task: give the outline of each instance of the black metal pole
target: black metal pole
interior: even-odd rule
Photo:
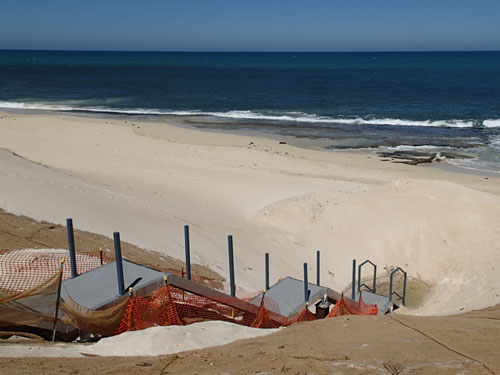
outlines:
[[[320,286],[320,253],[319,249],[316,253],[317,257],[317,285]]]
[[[353,259],[352,274],[352,298],[354,301],[355,297],[355,292],[356,274],[356,259]]]
[[[115,251],[115,255],[116,261],[115,259],[117,274],[118,288],[119,296],[121,296],[125,294],[123,267],[122,256],[121,249],[120,236],[119,232],[113,232]]]
[[[390,277],[389,295],[389,300],[392,301],[393,289],[393,272],[391,272]]]
[[[71,218],[68,218],[66,222],[67,222],[67,227],[68,243],[70,259],[71,273],[71,277],[74,278],[78,276],[77,270],[75,246],[74,237],[73,223]]]
[[[231,296],[235,298],[235,282],[234,267],[233,246],[233,239],[232,235],[228,235],[228,242],[229,262],[230,282],[230,288]]]
[[[62,258],[60,264],[60,273],[58,283],[57,297],[56,301],[54,317],[53,331],[52,342],[54,342],[56,337],[56,327],[57,325],[58,313],[60,302],[61,289],[63,272],[63,265],[66,259]]]
[[[307,263],[304,263],[303,267],[304,271],[304,298],[305,302],[308,302],[309,298],[308,283],[308,278]]]
[[[402,303],[403,301],[403,306],[406,306],[406,294],[407,278],[407,273],[404,271],[403,270],[404,278],[403,294]]]
[[[187,279],[191,281],[191,275],[190,254],[190,247],[189,230],[189,226],[185,224],[184,228],[185,244],[185,251],[186,267],[186,271]]]
[[[359,294],[360,292],[361,281],[362,275],[362,265],[366,263],[366,260],[365,262],[359,265],[358,266],[357,283],[358,287],[357,288]]]
[[[265,253],[265,289],[266,291],[270,289],[269,282],[269,253]]]

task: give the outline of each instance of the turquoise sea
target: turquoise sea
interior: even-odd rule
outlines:
[[[0,108],[102,113],[153,118],[206,127],[253,130],[320,140],[321,147],[333,150],[346,149],[453,151],[469,155],[475,159],[455,161],[463,167],[500,172],[500,52],[332,53],[208,53],[23,51],[0,51]]]

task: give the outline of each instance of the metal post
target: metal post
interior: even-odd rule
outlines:
[[[70,259],[71,273],[71,277],[74,278],[78,276],[77,270],[76,257],[75,247],[74,236],[73,223],[71,218],[67,218],[67,227],[68,243]]]
[[[184,228],[185,244],[185,251],[186,267],[186,271],[187,279],[191,281],[191,274],[190,255],[190,249],[189,230],[189,226],[185,224]]]
[[[56,329],[58,316],[58,312],[60,303],[60,298],[62,281],[63,271],[63,267],[65,260],[63,257],[60,262],[60,273],[58,283],[57,297],[56,301],[54,317],[53,331],[52,342],[54,342],[56,337]]]
[[[316,253],[317,257],[317,285],[320,286],[320,253],[319,249]]]
[[[357,287],[358,295],[360,292],[361,281],[362,275],[362,264],[358,265],[357,278]]]
[[[307,263],[304,263],[303,268],[304,266],[304,294],[305,302],[307,303],[309,299],[308,282],[308,276]]]
[[[391,272],[390,279],[389,296],[389,301],[392,301],[393,289],[393,276],[391,275],[393,275]]]
[[[118,288],[119,296],[121,296],[125,294],[123,267],[122,256],[121,249],[120,236],[119,232],[113,232],[115,251],[115,255],[116,261],[115,259],[117,274]]]
[[[228,243],[229,261],[230,281],[230,288],[231,296],[235,298],[235,282],[234,267],[233,246],[233,239],[232,235],[228,235]]]
[[[270,289],[269,282],[269,253],[265,253],[265,289],[266,291]]]
[[[403,270],[404,276],[404,284],[402,303],[403,301],[403,306],[406,306],[406,291],[407,277],[407,273],[404,271]]]
[[[355,297],[355,291],[356,273],[356,259],[353,259],[352,274],[352,298],[354,301]]]

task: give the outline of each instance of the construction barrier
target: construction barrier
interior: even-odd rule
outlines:
[[[263,292],[259,305],[249,303],[258,293],[246,294],[247,298],[237,300],[230,296],[216,298],[194,294],[166,284],[147,296],[137,296],[133,293],[118,299],[113,306],[101,309],[91,310],[81,306],[69,297],[61,301],[60,308],[59,321],[73,326],[83,331],[108,336],[114,335],[127,331],[139,330],[155,326],[184,325],[202,321],[219,320],[257,328],[273,328],[290,325],[299,322],[317,320],[307,307],[292,317],[280,315],[276,302],[269,298]],[[60,281],[68,278],[72,275],[67,261],[61,269],[61,259],[67,256],[68,252],[64,250],[20,250],[0,253],[0,325],[31,325],[54,320],[57,287]],[[361,299],[357,302],[342,297],[329,312],[327,318],[345,315],[373,315],[378,313],[376,305],[365,304]],[[102,257],[102,253],[76,253],[78,273],[86,272],[112,260],[108,257]],[[224,289],[224,283],[193,275],[192,281],[216,289]],[[171,271],[183,276],[183,271]]]
[[[378,313],[378,309],[376,305],[372,304],[368,304],[364,303],[362,299],[361,293],[358,302],[350,299],[345,299],[343,295],[340,300],[338,300],[326,318],[330,318],[335,317],[346,315],[375,315]]]

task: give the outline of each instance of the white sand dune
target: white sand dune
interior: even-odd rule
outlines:
[[[6,151],[0,151],[0,207],[12,212],[63,224],[68,216],[74,218],[75,227],[110,236],[117,229],[123,240],[183,259],[183,224],[191,225],[192,260],[227,275],[227,234],[234,235],[236,283],[251,291],[264,287],[264,253],[269,251],[271,258],[271,281],[287,275],[302,278],[302,262],[309,262],[310,274],[314,278],[315,250],[322,250],[321,283],[340,290],[349,283],[352,259],[371,259],[377,263],[382,274],[384,267],[401,266],[412,276],[434,285],[433,292],[416,312],[422,314],[443,314],[469,310],[499,303],[498,261],[500,230],[500,179],[451,172],[433,167],[411,166],[382,162],[375,155],[318,151],[277,144],[276,140],[195,130],[148,122],[129,124],[131,120],[54,115],[21,115],[6,113],[0,120],[0,147],[23,157],[17,157]]]
[[[412,276],[431,284],[432,294],[426,297],[425,305],[411,313],[439,315],[450,314],[500,303],[500,267],[500,215],[500,196],[479,192],[450,182],[423,180],[399,180],[361,194],[341,195],[330,193],[316,193],[276,203],[260,211],[257,220],[268,226],[272,226],[293,236],[299,234],[305,237],[296,241],[306,241],[310,238],[318,238],[318,248],[330,250],[322,253],[324,264],[349,264],[355,256],[360,262],[368,258],[380,266],[390,267],[399,265]],[[349,267],[338,268],[335,278],[341,281],[340,288],[350,276]],[[379,268],[379,277],[384,274],[384,270]],[[366,275],[372,273],[368,268]]]

